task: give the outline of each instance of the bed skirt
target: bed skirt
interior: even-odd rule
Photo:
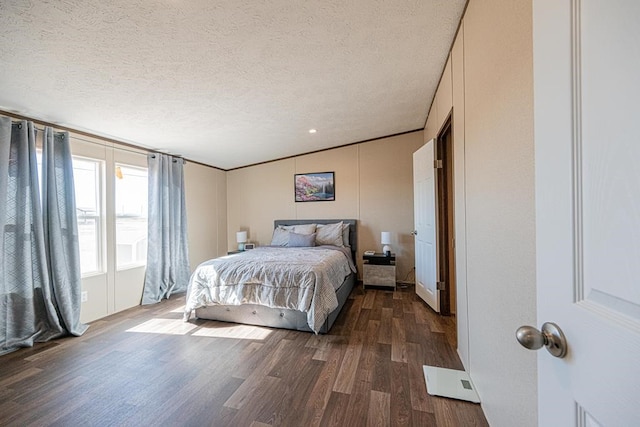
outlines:
[[[272,308],[266,306],[253,304],[245,304],[241,305],[216,305],[197,308],[194,315],[200,319],[204,319],[245,324],[312,332],[307,322],[307,313],[292,309]],[[318,332],[327,333],[337,318],[351,292],[356,281],[356,274],[350,274],[336,291],[339,306],[333,311],[329,315]]]

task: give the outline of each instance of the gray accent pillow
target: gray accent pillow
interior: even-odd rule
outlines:
[[[316,233],[310,234],[300,234],[291,232],[289,233],[288,246],[291,247],[311,247],[315,246],[316,242]]]

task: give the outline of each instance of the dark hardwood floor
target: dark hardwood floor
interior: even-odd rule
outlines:
[[[330,333],[325,335],[200,320],[182,321],[183,295],[153,306],[137,307],[94,322],[84,336],[57,340],[0,356],[0,425],[121,426],[483,426],[488,425],[479,405],[427,395],[422,370],[423,364],[462,369],[455,347],[455,327],[453,318],[438,316],[416,297],[413,288],[393,292],[356,287]]]

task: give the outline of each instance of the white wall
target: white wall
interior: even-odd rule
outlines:
[[[427,121],[425,141],[437,135],[450,108],[449,99],[453,110],[454,168],[458,294],[459,354],[481,397],[483,409],[491,426],[520,426],[537,426],[537,366],[535,353],[526,351],[515,341],[515,329],[524,324],[536,324],[533,113],[532,5],[530,1],[494,0],[471,0],[469,4]]]

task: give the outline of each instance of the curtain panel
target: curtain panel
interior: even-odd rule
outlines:
[[[76,335],[82,334],[87,327],[79,323],[80,305],[72,298],[68,298],[68,294],[79,293],[81,288],[79,263],[62,267],[67,260],[70,245],[66,243],[59,244],[51,240],[62,239],[61,222],[72,228],[75,223],[75,203],[69,208],[67,198],[58,205],[47,203],[49,190],[44,190],[43,207],[41,203],[36,151],[36,132],[32,122],[22,121],[13,123],[9,118],[0,117],[0,199],[2,203],[0,211],[0,354],[64,335],[69,332]],[[64,141],[64,150],[65,186],[70,182],[72,187],[58,190],[73,199],[73,179],[70,153],[68,149],[68,135],[59,138]],[[43,163],[55,164],[51,157],[54,150],[45,144],[43,148]],[[68,235],[77,242],[77,226]],[[55,217],[61,220],[57,223],[48,220]],[[60,274],[58,270],[67,270],[67,276]],[[52,262],[50,256],[62,258]],[[55,137],[50,129],[45,131]],[[43,188],[48,188],[47,182],[43,183]],[[43,182],[47,173],[43,171]]]
[[[44,233],[49,272],[52,286],[52,293],[59,319],[70,334],[80,336],[88,327],[80,323],[81,295],[81,276],[78,231],[72,159],[68,132],[55,133],[52,129],[47,127],[44,132],[43,151],[43,173],[42,171]]]
[[[148,240],[147,263],[142,304],[150,304],[158,302],[164,298],[169,298],[171,294],[186,291],[190,275],[188,248],[186,208],[185,200],[183,159],[163,154],[148,154],[149,198]]]
[[[14,123],[8,118],[0,118],[0,144],[2,151],[0,169],[0,176],[7,181],[1,189],[3,203],[1,228],[2,236],[0,291],[2,302],[0,306],[0,337],[2,341],[1,353],[5,353],[24,346],[32,346],[34,342],[52,339],[63,334],[63,328],[58,319],[52,299],[50,279],[47,266],[42,215],[40,204],[34,124],[25,121]]]

